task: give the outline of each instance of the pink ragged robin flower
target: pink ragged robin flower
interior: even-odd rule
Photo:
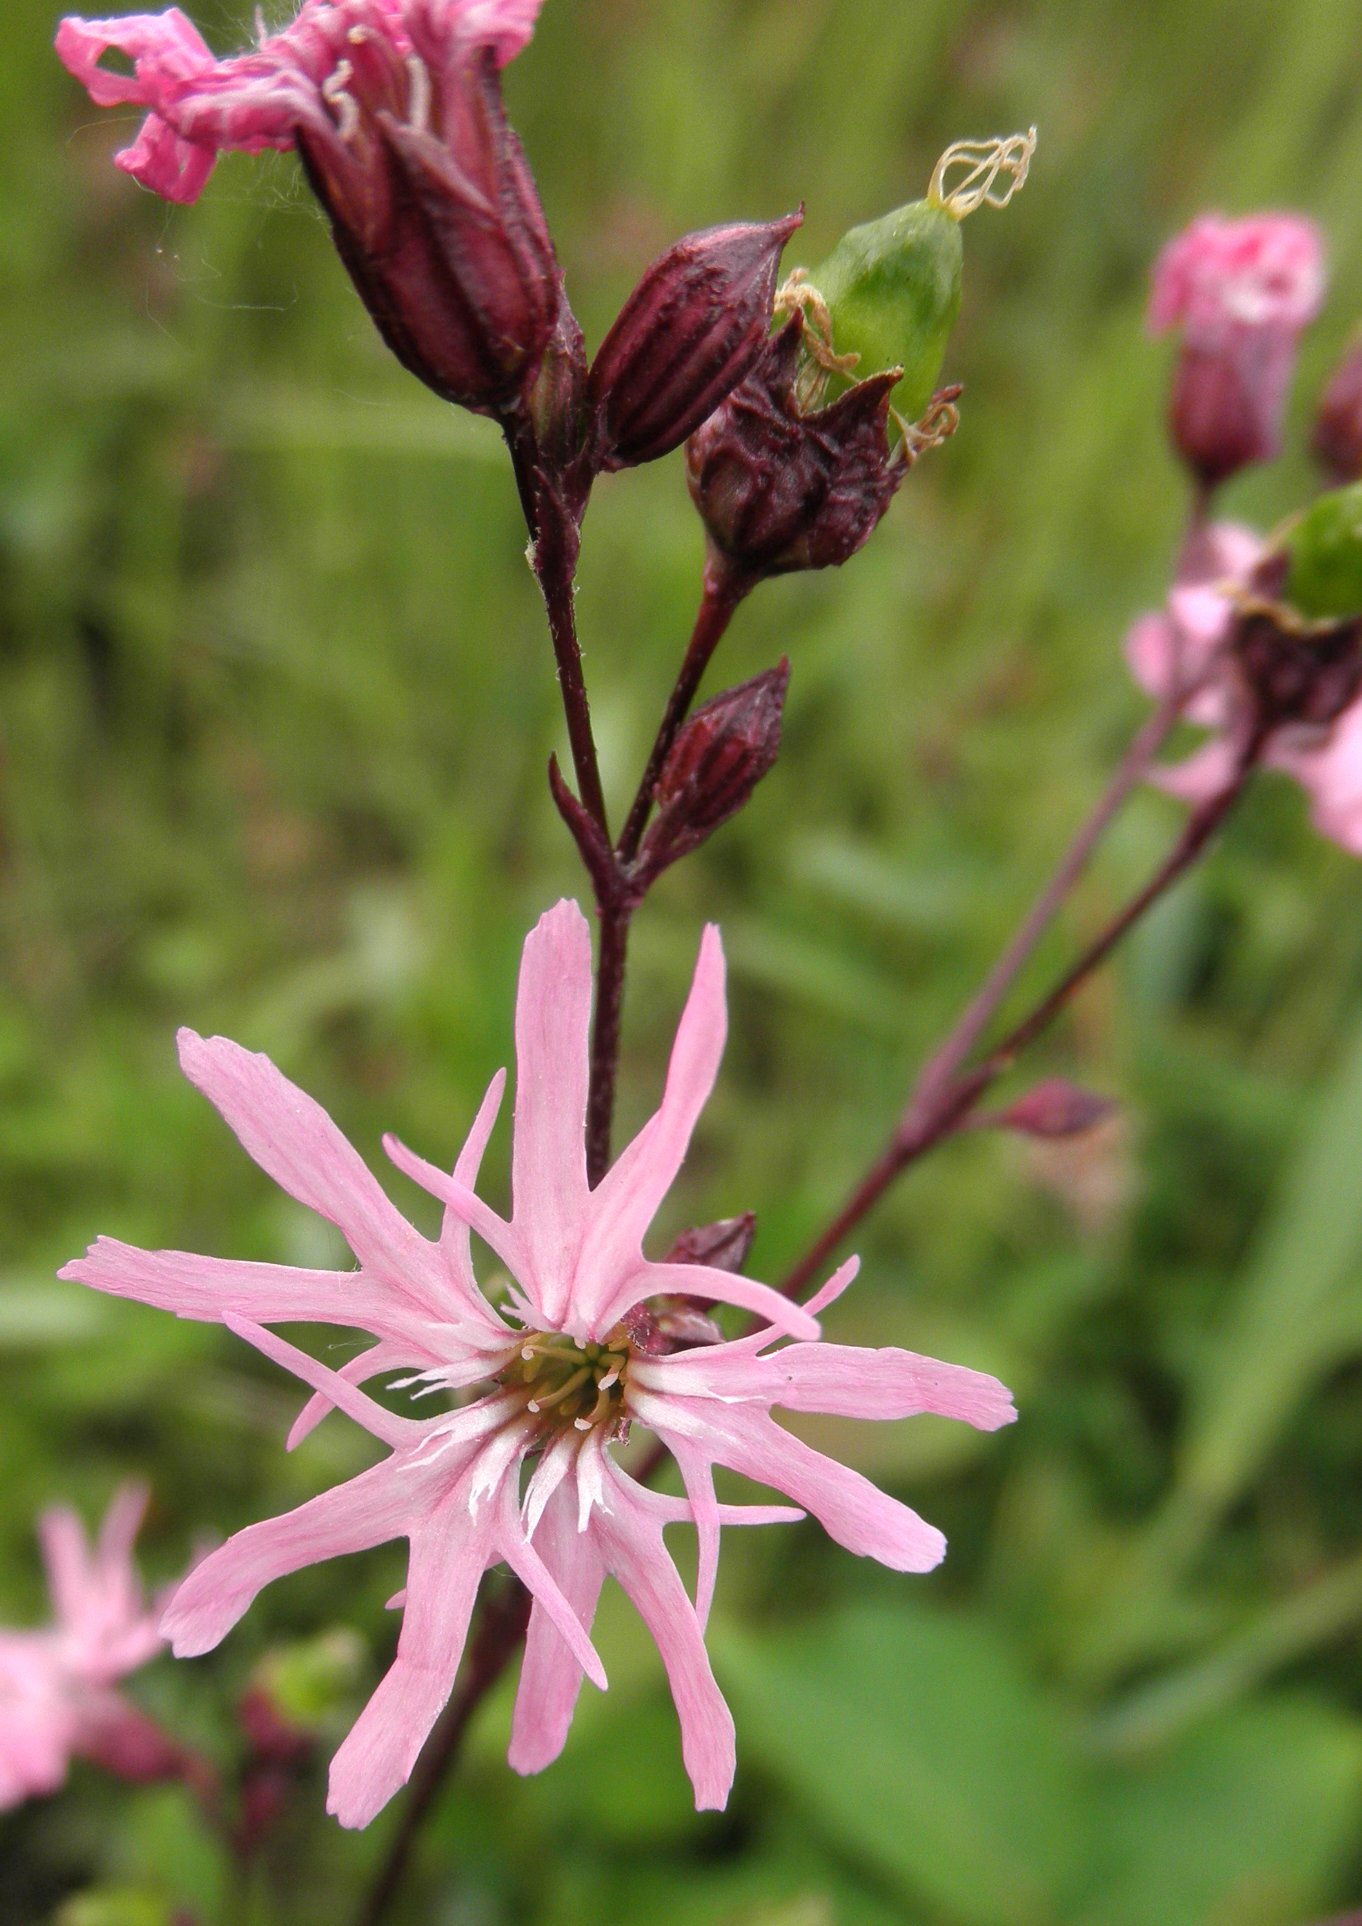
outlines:
[[[342,259],[381,334],[403,365],[446,398],[477,409],[502,409],[531,381],[558,317],[562,283],[533,180],[502,106],[498,72],[529,40],[541,0],[305,0],[293,21],[243,54],[218,60],[183,11],[61,21],[55,42],[59,56],[99,106],[133,105],[148,110],[135,140],[116,157],[119,166],[169,201],[197,200],[221,152],[295,148],[329,217]],[[112,52],[125,66],[105,64]]]
[[[1271,458],[1278,451],[1282,418],[1301,333],[1318,312],[1324,291],[1324,248],[1318,229],[1301,215],[1273,213],[1229,220],[1213,213],[1200,216],[1163,248],[1154,266],[1147,320],[1153,334],[1181,329],[1180,351],[1169,404],[1169,427],[1175,447],[1204,485],[1214,486],[1247,465]]]
[[[505,1561],[534,1597],[509,1759],[520,1772],[540,1770],[562,1751],[583,1676],[606,1682],[589,1634],[604,1576],[615,1577],[647,1623],[668,1673],[698,1807],[722,1807],[734,1773],[733,1726],[703,1645],[722,1523],[782,1521],[800,1512],[716,1503],[712,1468],[724,1464],[791,1498],[848,1549],[901,1571],[929,1571],[945,1551],[941,1534],[859,1474],[810,1448],[775,1422],[774,1407],[887,1420],[932,1411],[991,1430],[1015,1416],[1006,1389],[984,1374],[891,1348],[869,1351],[819,1342],[815,1317],[853,1278],[853,1259],[803,1308],[763,1284],[702,1264],[649,1260],[641,1243],[680,1166],[717,1072],[726,1030],[723,954],[716,929],[706,931],[659,1107],[594,1191],[587,1184],[584,1144],[592,973],[589,929],[577,905],[564,901],[542,919],[525,943],[516,1008],[517,1080],[509,1221],[472,1190],[505,1084],[495,1077],[451,1177],[388,1138],[388,1155],[446,1205],[439,1242],[428,1242],[399,1214],[329,1118],[265,1059],[224,1040],[181,1035],[182,1064],[255,1158],[286,1190],[339,1225],[359,1262],[358,1273],[329,1273],[134,1248],[102,1238],[62,1275],[199,1319],[218,1319],[300,1377],[316,1393],[296,1432],[336,1405],[390,1448],[376,1466],[285,1516],[246,1528],[209,1556],[179,1588],[162,1624],[181,1656],[214,1647],[268,1582],[311,1563],[404,1536],[411,1546],[397,1659],[332,1762],[329,1807],[346,1825],[365,1825],[404,1782],[454,1682],[482,1572]],[[284,1320],[352,1324],[375,1335],[377,1344],[338,1374],[260,1327]],[[747,1337],[671,1349],[686,1321],[650,1313],[649,1302],[681,1297],[736,1306],[762,1320]],[[615,1453],[634,1424],[649,1428],[675,1455],[687,1495],[665,1498],[634,1480]],[[417,1396],[456,1393],[458,1408],[422,1419],[389,1412],[356,1387],[364,1379],[398,1370]],[[662,1537],[672,1523],[693,1524],[700,1544],[695,1600],[688,1597]],[[490,1246],[511,1279],[499,1303],[485,1295],[472,1272],[470,1231]]]
[[[115,1495],[92,1548],[74,1511],[58,1507],[41,1514],[39,1532],[54,1614],[52,1624],[32,1630],[0,1630],[0,1809],[59,1789],[73,1756],[91,1759],[123,1777],[141,1780],[179,1772],[185,1763],[183,1753],[116,1689],[117,1682],[143,1665],[164,1647],[152,1612],[145,1603],[130,1551],[147,1501],[142,1488],[128,1486]]]
[[[1232,646],[1237,595],[1249,589],[1265,551],[1263,541],[1249,528],[1230,523],[1211,524],[1191,545],[1164,611],[1139,617],[1126,636],[1126,656],[1134,676],[1151,695],[1164,699],[1177,690],[1188,692],[1185,718],[1212,731],[1209,741],[1182,762],[1159,767],[1153,779],[1166,790],[1193,805],[1215,798],[1234,779],[1238,751],[1251,699]],[[1314,827],[1352,854],[1362,856],[1362,700],[1355,700],[1325,726],[1284,725],[1273,732],[1263,759],[1267,766],[1293,777],[1308,795]]]

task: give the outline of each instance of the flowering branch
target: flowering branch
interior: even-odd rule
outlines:
[[[1143,916],[1195,862],[1240,799],[1266,748],[1271,729],[1263,724],[1246,740],[1228,784],[1194,811],[1159,869],[1100,933],[1053,988],[973,1069],[963,1071],[964,1063],[1031,951],[1072,887],[1101,834],[1136,781],[1145,773],[1184,705],[1181,701],[1152,715],[1011,944],[949,1038],[928,1063],[888,1143],[836,1215],[783,1280],[782,1289],[796,1297],[902,1173],[960,1128],[988,1089],[1053,1022],[1073,996]]]

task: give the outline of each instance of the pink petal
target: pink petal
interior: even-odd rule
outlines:
[[[73,1510],[65,1506],[49,1508],[40,1515],[37,1526],[49,1592],[58,1622],[73,1627],[79,1623],[85,1609],[91,1588],[91,1561],[83,1524]]]
[[[495,1537],[501,1555],[524,1584],[565,1643],[575,1664],[598,1689],[605,1690],[608,1684],[604,1668],[577,1613],[559,1587],[556,1578],[536,1548],[527,1541],[516,1505],[512,1485],[503,1486]]]
[[[694,1790],[696,1810],[721,1809],[726,1804],[736,1766],[732,1717],[713,1677],[698,1618],[662,1540],[661,1528],[643,1507],[632,1504],[631,1481],[611,1463],[613,1478],[611,1508],[595,1514],[594,1528],[608,1570],[616,1577],[642,1617],[662,1657],[680,1723],[683,1759]]]
[[[308,1270],[173,1251],[148,1251],[102,1236],[84,1256],[66,1265],[57,1275],[115,1296],[134,1299],[191,1320],[220,1321],[230,1311],[263,1323],[309,1321],[352,1325],[377,1333],[394,1327],[394,1309],[407,1312],[403,1324],[411,1324],[411,1301],[403,1298],[395,1308],[390,1290],[381,1289],[362,1273]]]
[[[513,1226],[525,1255],[518,1279],[547,1317],[557,1323],[566,1306],[582,1236],[588,1195],[584,1145],[592,992],[592,955],[589,928],[577,904],[565,899],[542,917],[524,944],[516,1001],[516,1084],[512,1164]]]
[[[531,37],[543,0],[452,0],[417,0],[412,12],[412,29],[414,39],[419,31],[418,24],[423,15],[447,34],[451,27],[466,46],[491,46],[499,66],[503,66],[523,49]]]
[[[159,14],[134,14],[99,20],[62,19],[55,38],[55,50],[68,71],[86,87],[92,101],[99,106],[130,104],[154,107],[173,89],[212,68],[215,59],[191,21],[176,7]],[[114,49],[134,64],[132,75],[101,66],[102,57]]]
[[[473,1607],[484,1570],[493,1557],[486,1528],[475,1525],[457,1493],[424,1522],[411,1547],[403,1619],[395,1660],[331,1762],[327,1808],[346,1827],[365,1827],[409,1778],[420,1750],[450,1694],[463,1653]]]
[[[580,1665],[538,1600],[532,1610],[515,1703],[508,1760],[512,1768],[523,1775],[538,1772],[557,1759],[565,1744],[584,1676]],[[534,1534],[535,1546],[573,1612],[588,1633],[592,1625],[605,1570],[592,1534],[577,1530],[576,1499],[570,1487],[560,1487],[549,1501]]]
[[[289,1513],[246,1527],[196,1565],[179,1585],[162,1617],[160,1629],[179,1657],[196,1656],[216,1646],[267,1584],[317,1562],[370,1548],[407,1533],[422,1501],[419,1487],[414,1493],[410,1474],[399,1459],[388,1459],[340,1486],[316,1496]]]
[[[1147,693],[1157,697],[1167,696],[1173,687],[1178,664],[1178,638],[1173,624],[1165,614],[1142,615],[1130,626],[1125,639],[1126,660],[1134,678]]]
[[[491,1080],[453,1173],[455,1180],[470,1192],[475,1191],[486,1146],[498,1116],[506,1084],[505,1069],[498,1071]],[[467,1221],[447,1203],[442,1224],[440,1243],[457,1287],[470,1301],[485,1309],[485,1301],[477,1284],[472,1265],[471,1240]]]
[[[447,1315],[449,1297],[435,1250],[396,1210],[360,1157],[326,1113],[313,1099],[283,1076],[265,1055],[249,1052],[224,1038],[203,1039],[184,1029],[179,1036],[181,1064],[187,1076],[217,1108],[249,1154],[287,1193],[336,1224],[366,1271],[398,1293]]]
[[[747,1407],[714,1407],[679,1398],[665,1400],[645,1393],[634,1398],[639,1416],[673,1449],[673,1439],[684,1446],[688,1439],[718,1462],[786,1494],[819,1519],[829,1536],[857,1555],[868,1556],[894,1570],[923,1572],[933,1569],[945,1554],[945,1537],[908,1507],[882,1493],[864,1476],[817,1452],[781,1428],[764,1410]]]
[[[633,1306],[653,1296],[698,1296],[734,1305],[761,1316],[780,1332],[807,1340],[819,1336],[818,1322],[803,1308],[766,1284],[706,1266],[680,1263],[653,1263],[645,1261],[633,1274],[624,1277],[587,1326],[590,1336],[601,1337]]]
[[[485,1242],[520,1283],[526,1284],[526,1259],[518,1233],[466,1186],[411,1150],[392,1134],[383,1137],[383,1149],[395,1166],[423,1188],[446,1204],[447,1210],[454,1212]]]
[[[693,1522],[697,1532],[698,1552],[695,1594],[695,1610],[702,1633],[707,1625],[716,1585],[720,1535],[720,1514],[715,1492],[711,1465],[704,1455],[677,1439],[674,1454],[681,1473]]]
[[[1148,780],[1168,793],[1194,806],[1221,794],[1233,780],[1238,764],[1238,753],[1228,741],[1216,738],[1178,764],[1157,766]]]
[[[677,1030],[660,1108],[622,1153],[590,1198],[582,1261],[573,1288],[569,1315],[588,1322],[614,1297],[620,1274],[636,1271],[640,1260],[642,1239],[682,1166],[697,1120],[712,1091],[722,1057],[726,1034],[725,964],[719,932],[712,924],[704,932],[690,993]]]
[[[381,1341],[341,1366],[336,1375],[349,1384],[358,1385],[391,1371],[407,1368],[413,1363],[411,1348],[386,1341]],[[285,1449],[293,1451],[336,1406],[328,1393],[316,1392],[304,1405],[287,1436]],[[433,1364],[437,1361],[433,1353],[422,1362]]]
[[[100,1526],[94,1555],[104,1584],[128,1578],[132,1572],[132,1551],[148,1507],[150,1491],[144,1480],[128,1481],[116,1491]]]
[[[896,1420],[927,1413],[960,1420],[989,1432],[1014,1421],[1017,1415],[1009,1392],[998,1380],[984,1373],[896,1348],[872,1349],[829,1344],[789,1345],[771,1360],[785,1382],[775,1401],[788,1409],[867,1419]]]
[[[394,1449],[424,1441],[430,1426],[390,1412],[343,1377],[277,1335],[229,1312],[222,1320],[229,1330],[307,1383],[364,1428]]]

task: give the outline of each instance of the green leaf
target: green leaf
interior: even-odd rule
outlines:
[[[1079,1926],[1294,1926],[1338,1898],[1332,1883],[1347,1867],[1354,1849],[1357,1811],[1362,1792],[1362,1727],[1317,1703],[1280,1701],[1245,1706],[1192,1732],[1181,1745],[1144,1770],[1112,1777],[1099,1794],[1092,1885]]]
[[[1058,1916],[1062,1896],[1080,1869],[1086,1822],[1084,1783],[1068,1725],[997,1635],[978,1622],[907,1601],[901,1606],[857,1606],[817,1625],[752,1634],[715,1633],[721,1676],[738,1715],[740,1770],[756,1761],[805,1806],[810,1824],[825,1831],[855,1861],[893,1880],[907,1896],[930,1899],[967,1926],[1037,1926]]]

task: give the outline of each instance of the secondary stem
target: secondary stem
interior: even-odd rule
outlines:
[[[1189,869],[1238,801],[1265,745],[1266,732],[1260,729],[1245,743],[1232,782],[1194,812],[1160,868],[1088,947],[1065,975],[977,1066],[961,1074],[961,1066],[1081,867],[1097,836],[1088,834],[1095,820],[1103,828],[1115,809],[1110,794],[1121,783],[1132,758],[1128,757],[1014,941],[943,1047],[931,1058],[891,1139],[839,1212],[787,1275],[780,1287],[791,1296],[802,1291],[902,1172],[955,1131],[993,1082],[1049,1027],[1073,995],[1148,910]],[[1086,841],[1086,849],[1063,892],[1054,893],[1074,854]],[[1131,750],[1158,733],[1147,724]],[[1146,762],[1156,751],[1145,742]],[[1020,939],[1030,931],[1031,942],[1023,947]],[[1177,713],[1163,726],[1165,735]]]
[[[617,846],[621,862],[630,863],[636,855],[653,802],[653,790],[667,756],[686,717],[715,649],[727,630],[736,609],[754,583],[726,565],[710,560],[705,570],[702,596],[690,642]]]

